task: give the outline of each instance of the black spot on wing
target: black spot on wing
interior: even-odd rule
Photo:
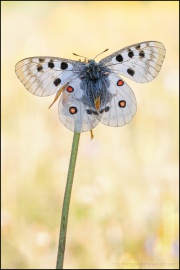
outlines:
[[[138,50],[140,49],[140,44],[139,44],[134,47]]]
[[[48,67],[52,69],[52,67],[53,69],[55,65],[54,64],[52,60],[51,59],[49,63],[48,61]]]
[[[121,54],[120,54],[116,56],[116,61],[121,62],[123,61],[123,58]]]
[[[143,58],[145,57],[145,55],[144,51],[140,51],[139,56]]]
[[[105,112],[104,111],[104,109],[102,109],[98,112],[101,113]]]
[[[92,115],[92,111],[88,109],[86,110],[87,114],[88,114]]]
[[[104,111],[107,112],[109,111],[110,107],[108,106],[106,107],[105,107]]]
[[[93,111],[91,112],[95,115],[98,115],[98,112],[97,111]]]
[[[133,69],[129,68],[128,67],[127,72],[128,74],[132,76],[134,76],[135,72]]]
[[[55,78],[54,85],[57,86],[61,83],[61,79],[60,78],[57,78],[56,80]]]
[[[131,59],[134,55],[133,50],[132,52],[131,49],[128,53],[128,55]]]
[[[66,62],[62,62],[61,65],[61,69],[64,70],[68,68],[68,64]]]
[[[108,106],[104,108],[99,111],[100,113],[107,112],[110,110],[110,107]]]
[[[41,65],[40,65],[37,66],[37,70],[38,72],[44,69],[43,68]]]

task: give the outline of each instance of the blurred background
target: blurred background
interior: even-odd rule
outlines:
[[[174,269],[178,268],[178,144],[178,46],[178,1],[130,1],[108,2],[78,1],[73,2],[63,1],[2,1],[2,171],[2,269],[46,269],[55,268],[58,244],[60,219],[73,134],[60,123],[58,115],[58,102],[48,111],[48,107],[55,97],[38,98],[29,93],[15,75],[15,64],[23,58],[35,56],[56,56],[78,60],[72,52],[92,58],[97,54],[109,47],[108,52],[100,56],[97,61],[122,48],[135,43],[151,40],[162,42],[166,48],[166,56],[161,71],[155,80],[146,84],[139,84],[126,79],[136,95],[138,105],[137,114],[129,124],[120,128],[114,128],[99,124],[94,130],[95,138],[91,141],[89,132],[81,134],[77,164],[72,192],[64,268],[129,269]]]

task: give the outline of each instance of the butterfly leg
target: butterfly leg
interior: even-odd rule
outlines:
[[[49,110],[51,106],[56,102],[60,95],[64,90],[67,86],[68,84],[67,82],[67,84],[63,86],[60,90],[57,91],[59,92],[57,92],[53,102],[52,103],[49,107]]]
[[[92,130],[90,130],[91,140],[94,138],[94,135]]]

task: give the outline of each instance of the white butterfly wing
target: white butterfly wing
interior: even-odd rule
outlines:
[[[120,50],[101,60],[100,63],[110,68],[114,73],[121,74],[139,83],[143,83],[148,82],[154,79],[158,74],[161,68],[165,55],[165,48],[163,44],[159,42],[153,41],[146,41],[148,42],[139,43],[132,45]]]
[[[22,60],[16,64],[15,69],[16,74],[19,79],[24,85],[28,91],[35,95],[40,96],[47,96],[52,95],[57,92],[57,91],[74,77],[76,77],[76,69],[81,63],[79,62],[61,58],[49,57],[33,57],[27,58]]]
[[[81,81],[78,77],[70,82],[63,92],[60,98],[58,112],[59,110],[59,117],[62,123],[70,130],[78,133],[87,131],[92,129],[98,125],[99,121],[96,115],[94,114],[89,114],[90,108],[89,108],[83,104],[82,99],[84,93],[83,89],[81,89],[80,85]]]
[[[107,103],[105,108],[100,119],[99,118],[100,122],[106,125],[115,127],[120,126],[122,126],[130,122],[135,114],[137,108],[135,95],[131,89],[120,77],[115,74],[111,74],[109,75],[110,85],[108,91],[113,95],[110,101]]]

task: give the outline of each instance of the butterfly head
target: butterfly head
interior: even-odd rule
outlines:
[[[97,63],[93,60],[89,60],[87,64],[86,65],[86,75],[88,79],[95,81],[101,78],[102,74],[102,70],[98,63]]]

